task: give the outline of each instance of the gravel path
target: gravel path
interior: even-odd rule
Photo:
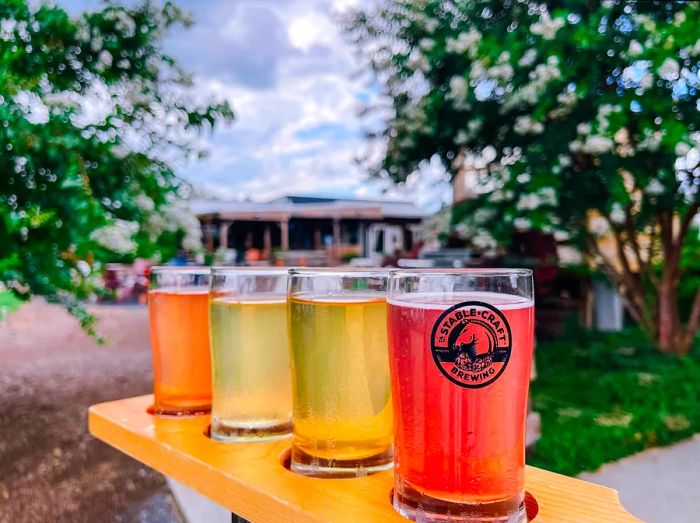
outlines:
[[[147,393],[151,390],[151,365],[146,308],[140,307],[95,306],[91,309],[100,319],[99,330],[108,340],[107,345],[99,346],[82,332],[76,321],[58,307],[36,299],[0,322],[0,523],[17,523],[43,521],[79,523],[84,522],[140,522],[159,523],[182,522],[181,517],[162,476],[93,438],[87,432],[87,408],[94,403]]]

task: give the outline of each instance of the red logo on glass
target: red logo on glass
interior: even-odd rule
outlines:
[[[511,330],[506,318],[496,307],[483,302],[471,301],[457,304],[442,313],[434,325],[431,337],[431,349],[434,361],[444,376],[457,385],[467,388],[479,388],[487,386],[499,378],[507,366],[511,352]]]

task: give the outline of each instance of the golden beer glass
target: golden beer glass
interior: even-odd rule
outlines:
[[[287,319],[287,269],[212,268],[210,303],[210,330],[213,379],[212,417],[210,434],[213,439],[224,441],[272,440],[287,437],[291,431],[291,416],[292,412]]]
[[[290,469],[300,474],[324,477],[356,477],[392,467],[392,414],[386,331],[386,294],[387,272],[375,270],[291,269],[289,281],[289,311],[294,422]]]

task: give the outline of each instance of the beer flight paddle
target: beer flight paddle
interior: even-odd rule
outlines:
[[[291,437],[291,470],[301,475],[332,478],[359,477],[394,466],[393,507],[406,518],[423,522],[524,522],[525,421],[534,335],[534,303],[531,271],[512,269],[401,270],[357,269],[174,268],[157,266],[152,272],[149,304],[154,366],[154,415],[185,416],[212,412],[210,437],[233,444]]]

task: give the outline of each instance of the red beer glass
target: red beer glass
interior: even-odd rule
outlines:
[[[395,483],[393,503],[397,511],[410,519],[426,523],[448,521],[506,523],[526,521],[524,502],[525,427],[534,333],[534,308],[532,274],[529,270],[464,270],[395,270],[390,273],[388,292],[388,334],[395,431]]]

